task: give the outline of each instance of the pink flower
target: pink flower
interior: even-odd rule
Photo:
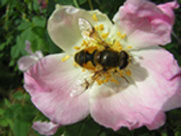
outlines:
[[[78,9],[71,6],[57,6],[55,10],[49,19],[48,24],[48,31],[53,41],[61,48],[65,51],[65,53],[50,55],[45,57],[31,67],[28,71],[24,73],[25,88],[29,93],[35,106],[56,125],[51,125],[46,124],[46,129],[49,126],[50,133],[44,130],[45,128],[41,127],[44,123],[38,123],[33,127],[42,134],[49,135],[57,129],[57,126],[75,123],[85,118],[90,114],[96,122],[106,127],[111,128],[116,131],[121,127],[126,127],[133,129],[145,126],[150,130],[158,128],[164,124],[165,120],[165,112],[172,109],[177,108],[181,106],[181,70],[171,53],[158,46],[164,45],[170,42],[170,36],[174,20],[174,16],[173,9],[178,7],[177,2],[172,2],[157,6],[149,1],[143,0],[127,0],[115,16],[113,20],[114,24],[110,21],[106,15],[97,10],[91,11],[86,11],[82,9]],[[79,66],[75,65],[74,54],[86,49],[91,52],[91,49],[105,50],[106,46],[113,51],[120,52],[125,51],[129,57],[129,63],[124,69],[114,68],[109,70],[98,72],[98,66],[91,68],[91,65],[87,65]],[[55,130],[51,127],[55,126]]]
[[[28,54],[29,55],[21,57],[18,61],[18,66],[20,71],[21,70],[23,72],[27,71],[30,67],[37,63],[43,56],[42,52],[41,51],[37,51],[34,53],[32,52],[31,45],[30,41],[27,41],[25,42],[26,46],[26,50]]]
[[[47,7],[48,1],[49,0],[38,0],[38,2],[42,9],[45,9]]]

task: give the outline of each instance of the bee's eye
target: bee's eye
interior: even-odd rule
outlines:
[[[120,59],[128,59],[129,56],[128,55],[125,51],[121,51],[120,54]]]
[[[126,60],[122,59],[120,62],[119,67],[120,69],[124,69],[128,64],[129,63],[128,60]]]
[[[75,55],[75,60],[79,65],[83,65],[85,62],[85,56],[84,58],[85,54],[83,51],[80,52]]]

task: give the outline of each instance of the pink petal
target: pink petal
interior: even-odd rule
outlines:
[[[18,61],[18,65],[19,69],[20,70],[24,72],[28,70],[28,69],[39,61],[43,56],[42,52],[40,51],[36,51],[36,52],[31,54],[31,55],[21,57]]]
[[[38,122],[34,122],[32,128],[39,132],[41,135],[49,136],[55,134],[57,130],[59,127],[60,126],[51,122],[44,122],[36,121]]]
[[[145,125],[150,130],[158,128],[163,125],[165,120],[165,116],[164,112],[171,109],[181,107],[181,89],[180,87],[181,83],[180,69],[177,64],[172,55],[166,51],[158,48],[159,49],[154,49],[138,51],[132,56],[141,56],[136,58],[135,57],[137,64],[131,66],[133,83],[124,88],[122,83],[118,89],[119,89],[116,94],[115,88],[110,87],[106,86],[94,86],[93,90],[90,96],[92,96],[90,102],[91,110],[91,114],[95,121],[107,127],[117,130],[121,127],[127,127],[131,129],[137,128]],[[107,92],[115,92],[115,93],[108,95],[101,95]],[[97,93],[97,95],[94,94]]]
[[[177,4],[174,2],[164,4],[157,6],[154,4],[146,0],[127,0],[124,5],[124,6],[120,7],[119,12],[115,15],[114,20],[114,21],[119,28],[122,32],[127,34],[128,36],[128,43],[135,47],[136,48],[142,48],[152,46],[160,45],[164,45],[170,42],[171,40],[170,38],[174,21],[174,11],[173,13],[174,8],[177,8]]]
[[[51,38],[55,43],[56,44],[65,51],[67,52],[71,52],[74,51],[73,48],[75,46],[81,45],[81,43],[83,39],[79,26],[78,20],[81,18],[85,19],[86,20],[92,25],[98,23],[92,20],[92,15],[95,14],[96,14],[98,19],[99,19],[99,23],[103,23],[108,25],[109,26],[113,24],[111,22],[105,14],[103,14],[99,11],[98,10],[90,11],[89,12],[85,10],[76,8],[71,6],[65,6],[57,5],[55,10],[50,17],[48,21],[48,31]]]
[[[179,4],[175,1],[174,2],[170,2],[163,4],[158,5],[158,9],[159,7],[162,11],[162,13],[163,11],[165,15],[166,14],[170,19],[172,21],[173,21],[173,22],[171,22],[173,24],[174,22],[174,18],[175,20],[174,16],[175,17],[173,10],[177,8],[179,8]]]
[[[162,106],[162,111],[167,111],[176,108],[181,107],[181,69],[178,65],[172,54],[165,50],[160,48],[154,48],[156,49],[144,50],[143,50],[139,52],[135,52],[136,57],[137,56],[143,56],[143,59],[138,59],[137,57],[137,61],[140,63],[142,67],[146,69],[148,73],[148,79],[143,82],[137,82],[137,85],[144,89],[149,87],[147,83],[152,84],[154,91],[155,89],[154,93],[147,94],[149,95],[144,98],[151,96],[152,100],[154,100],[155,105],[160,106],[158,107]],[[135,78],[139,76],[133,73],[134,78]],[[157,87],[157,88],[154,87],[158,86]]]
[[[60,54],[58,55],[50,55],[42,59],[24,74],[25,84],[25,88],[30,94],[32,98],[32,101],[38,109],[42,112],[52,121],[58,124],[70,124],[76,122],[85,118],[89,113],[89,105],[87,99],[88,98],[87,91],[84,92],[84,88],[80,85],[83,84],[84,80],[85,73],[80,72],[80,68],[75,68],[73,65],[73,61],[74,60],[70,59],[65,62],[61,62],[61,58],[65,56],[65,54]]]

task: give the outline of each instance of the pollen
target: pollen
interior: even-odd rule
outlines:
[[[119,32],[117,32],[117,36],[121,37],[123,35]]]
[[[80,50],[82,48],[78,46],[74,46],[75,51],[76,50]]]
[[[63,62],[67,61],[70,57],[71,56],[67,55],[65,56],[60,60]]]
[[[119,74],[120,77],[124,76],[123,75],[123,73],[118,67],[117,70]]]
[[[104,25],[102,24],[99,25],[99,30],[102,31],[104,30]]]
[[[87,71],[83,68],[82,71],[83,72]]]
[[[99,26],[96,26],[94,27],[96,31],[99,31]]]
[[[91,61],[89,61],[85,64],[83,64],[83,67],[90,70],[95,70],[95,68]]]
[[[126,34],[122,34],[121,37],[123,39],[125,39],[127,35]]]
[[[113,49],[117,51],[121,51],[123,48],[119,41],[115,41],[112,47]]]
[[[112,82],[113,82],[118,85],[120,83],[115,79],[113,78],[109,80]]]
[[[126,70],[125,72],[127,76],[131,76],[131,74],[132,74],[130,70]]]
[[[134,47],[130,46],[127,46],[128,49],[132,49]]]
[[[117,32],[117,34],[121,39],[125,39],[127,35],[125,34],[123,34],[119,32]]]
[[[93,14],[92,17],[93,20],[97,22],[98,20],[97,16],[95,15],[97,14]]]
[[[81,45],[81,46],[85,46],[88,47],[88,42],[84,40],[83,41]]]
[[[90,46],[92,47],[88,47],[86,50],[91,54],[97,49],[97,46]]]
[[[109,35],[108,31],[107,33],[104,33],[101,35],[103,39],[106,39]]]
[[[95,30],[98,31],[103,31],[104,29],[104,25],[102,24],[95,26]]]
[[[73,65],[74,67],[78,67],[79,65],[75,62],[73,62]]]
[[[102,80],[97,79],[96,82],[97,80],[98,85],[100,85],[104,83],[104,81]]]

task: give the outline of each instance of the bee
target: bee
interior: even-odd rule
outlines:
[[[89,47],[84,49],[83,49],[76,53],[74,57],[75,62],[80,65],[80,66],[89,70],[93,70],[97,68],[95,67],[101,66],[102,70],[106,72],[107,70],[118,67],[121,70],[125,68],[126,68],[129,63],[129,56],[127,52],[125,51],[121,51],[119,52],[114,50],[109,47],[107,47],[102,50],[100,50],[96,47]]]
[[[98,46],[88,46],[82,49],[75,53],[74,57],[74,61],[80,66],[85,69],[92,71],[93,73],[90,80],[89,81],[85,79],[85,83],[82,84],[85,88],[85,90],[96,81],[99,85],[108,81],[115,81],[114,76],[112,76],[112,72],[120,74],[122,78],[126,80],[128,83],[128,80],[120,73],[119,72],[127,67],[131,59],[131,57],[127,52],[123,50],[119,51],[114,50],[111,46],[112,46],[112,44],[106,42],[104,38],[100,36],[98,32],[96,30],[87,20],[80,18],[79,21],[80,28],[82,36],[92,40],[95,41]],[[113,41],[113,45],[114,44],[115,41]]]

